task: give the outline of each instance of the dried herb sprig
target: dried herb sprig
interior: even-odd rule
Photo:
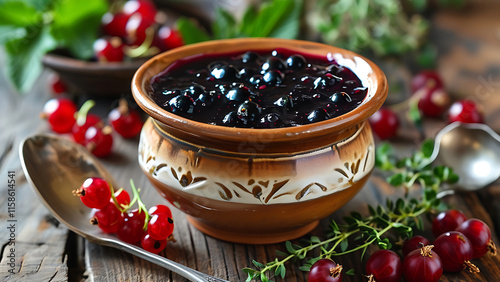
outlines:
[[[307,272],[317,260],[324,258],[330,258],[360,251],[362,259],[369,246],[376,245],[382,249],[391,249],[397,240],[412,237],[414,228],[423,229],[423,215],[447,208],[441,202],[438,196],[439,189],[446,183],[451,184],[458,181],[458,177],[451,168],[443,166],[433,166],[431,158],[434,145],[433,140],[427,140],[422,143],[421,148],[410,157],[396,158],[390,145],[384,144],[377,148],[376,159],[376,165],[379,169],[389,172],[387,180],[391,185],[405,188],[404,197],[396,200],[387,199],[384,207],[380,205],[376,207],[368,206],[369,216],[363,217],[359,212],[351,212],[350,216],[344,217],[345,224],[339,224],[335,221],[332,221],[326,238],[322,240],[317,236],[312,236],[303,243],[297,244],[289,241],[285,242],[286,252],[278,251],[275,260],[265,263],[253,261],[255,268],[244,268],[243,270],[248,276],[247,281],[255,280],[268,281],[270,276],[285,277],[286,273],[285,263],[294,260],[300,260],[303,264],[300,269]],[[409,190],[418,183],[422,192],[418,198],[409,196]],[[314,250],[319,250],[320,255],[311,257],[307,255]],[[345,274],[353,274],[354,270],[350,270]]]

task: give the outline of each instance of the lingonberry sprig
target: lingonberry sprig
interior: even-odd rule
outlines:
[[[396,158],[390,145],[386,144],[378,146],[376,156],[376,166],[380,169],[388,172],[387,180],[391,185],[405,188],[404,197],[400,198],[395,201],[387,198],[385,206],[380,205],[376,207],[368,205],[369,215],[364,217],[359,212],[351,212],[350,216],[344,217],[345,224],[339,224],[333,220],[330,225],[329,232],[323,240],[316,236],[312,236],[299,244],[288,241],[284,244],[287,252],[277,251],[278,258],[266,263],[253,261],[255,268],[244,268],[243,271],[248,274],[247,281],[255,280],[268,281],[270,275],[285,277],[286,271],[285,263],[297,259],[303,262],[301,270],[308,271],[315,262],[323,258],[330,258],[360,251],[362,259],[370,245],[376,245],[381,249],[391,249],[396,241],[412,237],[414,229],[423,229],[423,216],[428,213],[434,213],[447,207],[441,203],[438,193],[441,187],[446,183],[450,184],[458,181],[458,177],[451,168],[443,166],[433,166],[431,158],[434,144],[432,140],[425,140],[420,149],[410,157],[400,159]],[[409,190],[419,185],[422,192],[419,197],[409,197]],[[345,274],[354,274],[353,269]],[[315,250],[313,257],[308,256]]]

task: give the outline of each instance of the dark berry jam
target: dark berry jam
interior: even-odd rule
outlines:
[[[239,53],[194,56],[177,61],[152,79],[151,84],[154,93],[152,97],[156,103],[166,110],[189,119],[210,124],[234,127],[259,128],[274,128],[296,126],[322,121],[342,115],[356,108],[366,96],[367,88],[363,86],[359,78],[349,69],[323,57],[295,53],[285,48],[266,51],[251,51]]]

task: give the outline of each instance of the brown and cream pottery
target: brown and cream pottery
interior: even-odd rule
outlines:
[[[323,44],[304,41],[264,38],[248,38],[205,42],[186,46],[161,54],[149,60],[136,72],[132,84],[133,95],[138,104],[150,117],[144,125],[139,144],[139,164],[161,195],[187,215],[190,222],[201,231],[220,239],[242,243],[273,243],[299,237],[311,231],[321,219],[326,217],[347,203],[365,184],[374,166],[375,147],[371,130],[366,120],[383,104],[387,94],[387,82],[381,70],[370,61],[352,52]],[[189,120],[163,110],[151,98],[150,79],[176,60],[198,54],[244,52],[248,50],[269,50],[282,47],[302,53],[326,56],[353,70],[368,89],[367,96],[357,108],[341,116],[324,121],[300,126],[274,129],[254,129],[217,126]]]

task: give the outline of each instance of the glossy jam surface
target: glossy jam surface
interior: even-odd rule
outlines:
[[[263,51],[250,51],[242,53],[198,55],[177,61],[151,80],[153,100],[165,110],[186,118],[200,122],[223,126],[253,128],[273,128],[304,125],[333,118],[349,112],[358,106],[366,96],[367,88],[363,86],[359,78],[349,69],[323,57],[301,54],[285,49]]]

